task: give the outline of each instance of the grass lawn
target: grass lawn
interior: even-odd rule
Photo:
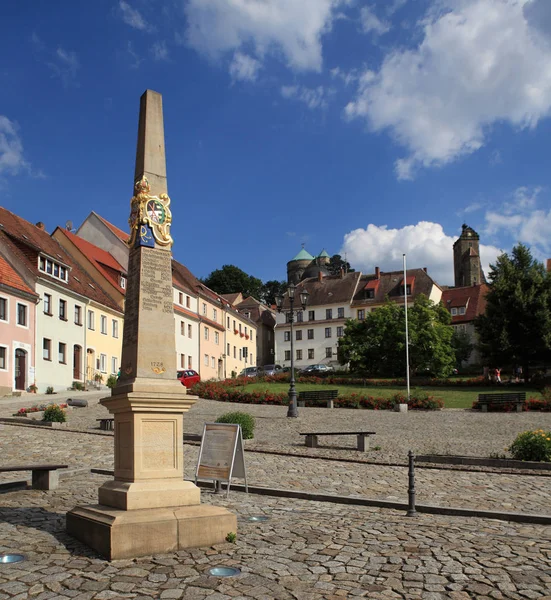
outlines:
[[[442,399],[446,408],[471,408],[474,401],[476,401],[479,393],[500,393],[520,391],[526,391],[527,397],[541,398],[541,394],[534,389],[503,385],[490,387],[447,387],[421,386],[411,387],[412,394],[417,390]],[[339,388],[339,395],[345,395],[356,393],[380,397],[388,397],[398,392],[405,393],[405,387],[388,387],[334,386],[296,383],[297,392],[308,390]],[[244,386],[247,392],[251,392],[259,390],[268,390],[272,392],[289,392],[289,383],[276,383],[256,382]]]

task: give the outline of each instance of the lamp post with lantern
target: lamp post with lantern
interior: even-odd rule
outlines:
[[[291,373],[290,386],[288,394],[289,398],[289,404],[287,417],[298,417],[297,399],[297,395],[295,387],[294,354],[293,326],[295,315],[295,311],[294,307],[296,286],[291,283],[288,288],[287,293],[289,300],[289,309],[283,308],[284,297],[280,295],[275,296],[276,305],[279,313],[285,312],[290,326],[290,336],[291,348],[290,352],[291,364]],[[302,310],[305,310],[308,302],[309,292],[305,290],[299,293]]]

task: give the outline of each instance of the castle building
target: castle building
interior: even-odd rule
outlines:
[[[479,247],[479,234],[473,229],[465,224],[462,227],[462,232],[460,236],[453,245],[454,265],[454,275],[455,287],[465,287],[483,284],[486,282],[481,265]]]

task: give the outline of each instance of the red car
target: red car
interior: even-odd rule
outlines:
[[[200,375],[196,371],[192,370],[183,370],[177,372],[177,379],[181,381],[182,385],[189,389],[195,384],[200,382]]]

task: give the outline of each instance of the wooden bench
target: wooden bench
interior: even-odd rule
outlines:
[[[520,392],[516,393],[512,393],[478,394],[478,408],[480,408],[481,412],[487,412],[489,405],[495,405],[497,406],[511,404],[516,404],[516,412],[522,412],[526,399],[526,392]]]
[[[369,448],[369,436],[375,435],[375,432],[343,432],[339,431],[337,432],[318,432],[302,433],[298,434],[306,436],[305,441],[306,446],[312,448],[318,448],[318,437],[321,436],[357,435],[357,448],[359,451],[366,452]]]
[[[114,428],[114,418],[100,418],[102,419],[97,419],[95,420],[100,422],[100,430],[113,430]]]
[[[303,391],[299,392],[298,401],[298,407],[304,407],[307,401],[313,401],[317,402],[321,401],[326,402],[327,408],[333,408],[333,401],[338,395],[338,390],[317,390],[313,391]]]
[[[64,469],[68,468],[68,465],[49,464],[51,465],[35,465],[13,466],[6,466],[0,467],[0,472],[31,471],[32,473],[32,488],[42,490],[52,490],[57,488],[59,483],[59,475],[57,472],[58,469]]]

